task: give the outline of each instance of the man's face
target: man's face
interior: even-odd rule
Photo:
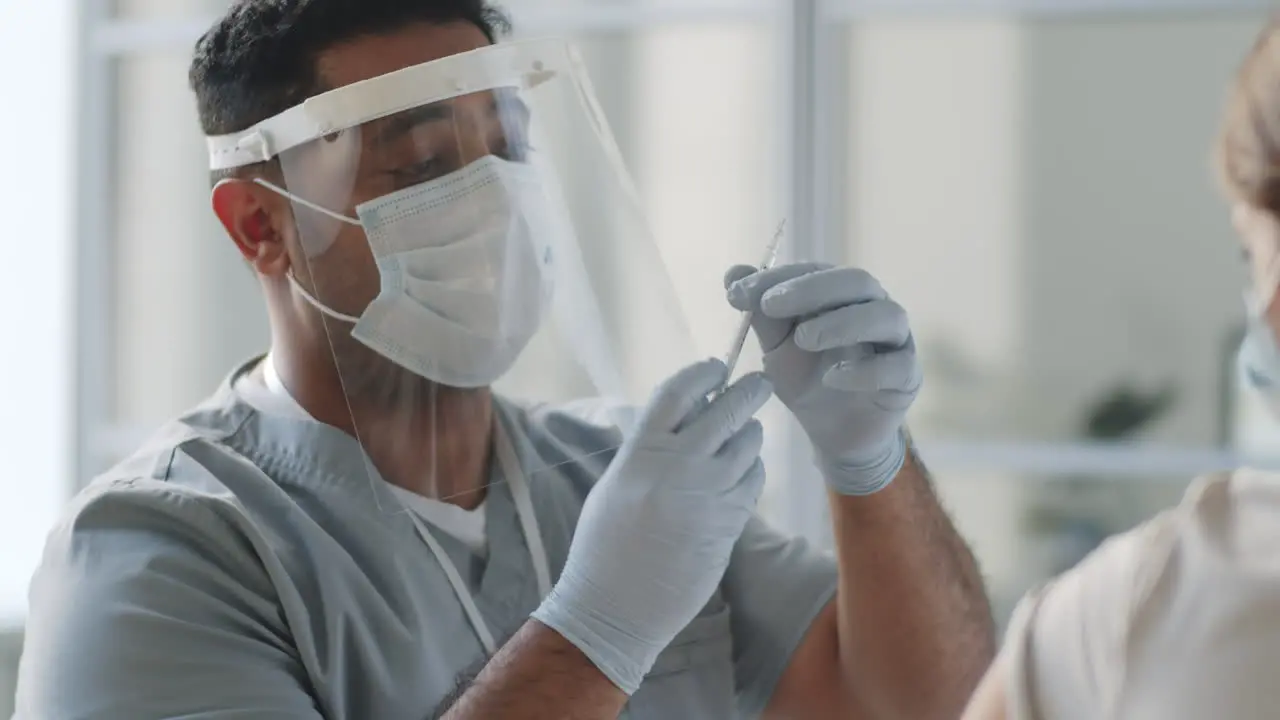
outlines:
[[[315,142],[282,159],[286,183],[293,194],[354,219],[358,205],[447,175],[491,153],[516,162],[524,159],[523,129],[527,126],[528,111],[512,91],[494,90],[473,93],[401,112]],[[380,278],[363,228],[339,222],[303,208],[294,207],[296,236],[289,249],[295,275],[327,306],[348,315],[359,316],[380,290]],[[485,35],[468,22],[445,25],[415,25],[393,35],[357,39],[332,48],[318,59],[319,74],[328,87],[336,88],[488,45]],[[346,329],[331,325],[331,346],[349,394],[402,397],[421,382],[353,340]]]
[[[293,194],[354,219],[358,205],[424,180],[413,177],[422,168],[427,140],[438,147],[457,146],[463,139],[452,132],[457,122],[440,122],[391,126],[407,114],[401,113],[309,144],[281,157],[286,183]],[[301,208],[294,209],[299,237],[291,250],[296,276],[310,281],[322,302],[340,312],[357,316],[378,293],[378,274],[363,229],[333,220]],[[328,49],[317,60],[319,76],[327,88],[339,88],[409,67],[486,46],[488,42],[481,30],[468,22],[441,25],[416,24],[394,34],[359,38]],[[476,104],[460,97],[455,103],[468,107]]]

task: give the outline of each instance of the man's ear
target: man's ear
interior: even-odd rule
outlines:
[[[285,239],[287,230],[293,220],[287,201],[272,190],[252,181],[237,179],[224,179],[215,185],[211,194],[212,207],[219,220],[243,257],[260,275],[283,277],[291,267]]]

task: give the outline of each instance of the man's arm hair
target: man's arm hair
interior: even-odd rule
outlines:
[[[430,716],[430,720],[444,720],[447,714],[461,699],[470,689],[488,662],[488,658],[482,658],[461,672],[455,680],[454,686],[437,707],[434,713]]]
[[[956,529],[937,496],[931,476],[911,445],[907,460],[893,485],[870,498],[835,498],[833,507],[841,568],[840,625],[842,656],[852,660],[847,668],[855,689],[869,708],[881,709],[879,715],[921,718],[956,718],[996,654],[996,632],[982,574],[972,551]],[[876,577],[874,590],[858,579]],[[919,687],[930,687],[930,693],[918,694]]]
[[[434,720],[473,720],[499,718],[506,720],[598,720],[617,717],[627,701],[627,695],[615,685],[575,646],[555,631],[531,619],[476,673],[473,669],[462,674],[456,687],[437,711]]]
[[[994,624],[977,561],[940,504],[928,472],[912,448],[896,480],[882,492],[866,497],[831,496],[840,576],[838,599],[819,616],[774,693],[766,718],[827,717],[831,706],[839,707],[840,717],[871,718],[956,719],[995,653]]]

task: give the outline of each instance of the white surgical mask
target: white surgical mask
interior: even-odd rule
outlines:
[[[1266,315],[1267,304],[1259,302],[1253,293],[1248,293],[1246,299],[1248,318],[1247,332],[1237,355],[1238,370],[1243,383],[1262,400],[1275,419],[1280,420],[1280,347]]]
[[[447,386],[466,388],[489,386],[509,371],[538,329],[550,301],[552,255],[546,201],[536,166],[487,156],[451,174],[356,206],[358,221],[310,203],[261,180],[264,185],[298,203],[365,230],[381,278],[380,292],[358,318],[329,308],[289,277],[299,294],[326,315],[353,324],[352,336],[369,348],[418,375]]]
[[[1246,239],[1250,246],[1250,258],[1254,262],[1252,288],[1244,294],[1248,324],[1246,335],[1237,355],[1238,370],[1243,383],[1262,400],[1274,418],[1280,420],[1280,347],[1267,315],[1280,283],[1280,256],[1274,247],[1276,238],[1273,232],[1261,233],[1248,222],[1261,220],[1248,210],[1237,208],[1236,226],[1244,229]],[[1266,222],[1272,222],[1268,216]]]

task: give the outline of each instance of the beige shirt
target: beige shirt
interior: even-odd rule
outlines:
[[[1077,567],[1023,600],[1011,623],[1004,648],[1010,718],[1014,720],[1106,719],[1147,720],[1280,719],[1280,475],[1240,470],[1197,480],[1180,505],[1136,529],[1108,541]]]

